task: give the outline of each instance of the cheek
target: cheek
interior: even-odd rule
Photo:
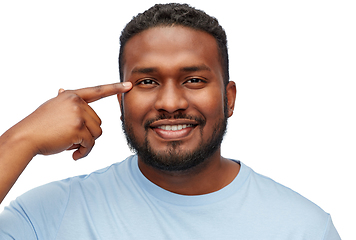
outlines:
[[[198,92],[192,95],[190,101],[196,109],[204,115],[207,121],[207,122],[211,120],[215,121],[215,119],[219,119],[223,116],[224,112],[224,94],[219,91],[214,91],[214,89],[210,90],[209,90]]]
[[[153,105],[152,101],[154,101],[155,100],[149,98],[146,96],[135,91],[129,91],[131,92],[125,94],[123,100],[123,104],[124,116],[126,124],[131,125],[135,134],[137,137],[142,136],[144,136],[144,121],[147,115],[150,111]]]

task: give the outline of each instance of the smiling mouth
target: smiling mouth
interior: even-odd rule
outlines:
[[[204,127],[205,125],[205,119],[195,116],[180,113],[173,116],[162,115],[154,119],[147,120],[144,126],[146,130],[152,130],[156,136],[165,141],[179,141],[185,138],[190,136],[196,128],[197,126]]]
[[[161,125],[157,127],[157,128],[168,131],[177,131],[188,128],[191,128],[195,125],[191,124],[181,124],[177,125]]]
[[[158,137],[166,141],[177,141],[182,140],[187,137],[190,136],[193,131],[197,125],[189,124],[179,124],[175,125],[163,124],[165,125],[160,125],[156,127],[151,128],[156,134]]]
[[[161,120],[158,120],[150,124],[149,128],[155,133],[157,137],[166,141],[177,141],[182,140],[187,137],[190,136],[193,131],[199,124],[199,123],[193,120],[187,119],[165,119]]]

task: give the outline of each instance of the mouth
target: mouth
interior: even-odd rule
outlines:
[[[157,127],[157,128],[168,131],[178,131],[183,129],[190,128],[194,126],[193,124],[181,124],[177,125],[161,125]]]
[[[164,119],[166,120],[159,120],[153,123],[148,127],[155,132],[158,137],[164,140],[171,141],[177,141],[182,140],[187,137],[190,136],[193,131],[199,124],[199,123],[193,120],[185,119],[170,120]]]

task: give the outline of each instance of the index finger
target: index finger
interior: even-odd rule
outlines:
[[[84,88],[76,90],[72,90],[86,102],[88,103],[96,101],[102,98],[121,93],[124,93],[130,90],[132,86],[132,82],[122,82],[118,83],[104,85],[101,85],[93,87]]]

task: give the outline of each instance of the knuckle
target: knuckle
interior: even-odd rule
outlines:
[[[97,96],[99,96],[98,99],[101,99],[103,97],[100,95],[103,91],[103,86],[99,86],[101,85],[93,87],[93,89]]]
[[[83,99],[81,97],[74,93],[70,93],[68,94],[68,98],[71,102],[78,103],[82,103],[83,101]]]
[[[97,92],[101,92],[102,90],[102,86],[100,85],[96,86],[95,87],[94,85],[93,90]]]
[[[93,138],[91,138],[91,142],[90,149],[92,149],[94,147],[95,143],[95,139]]]
[[[92,139],[95,140],[101,136],[102,134],[102,130],[100,127],[96,129],[92,129],[91,131]]]
[[[85,122],[84,118],[80,117],[78,117],[73,120],[75,121],[72,121],[73,127],[75,129],[80,130],[84,128],[85,126]]]
[[[100,127],[96,136],[96,138],[99,138],[102,134],[103,132],[101,128]]]
[[[86,144],[87,144],[84,148],[84,149],[86,153],[86,155],[89,154],[89,153],[94,146],[95,144],[95,140],[92,138],[91,138],[87,140]]]
[[[77,118],[76,122],[80,120],[77,119],[81,119],[84,120],[82,116],[83,114],[83,110],[80,106],[76,105],[72,105],[70,110],[71,114],[76,118]]]

